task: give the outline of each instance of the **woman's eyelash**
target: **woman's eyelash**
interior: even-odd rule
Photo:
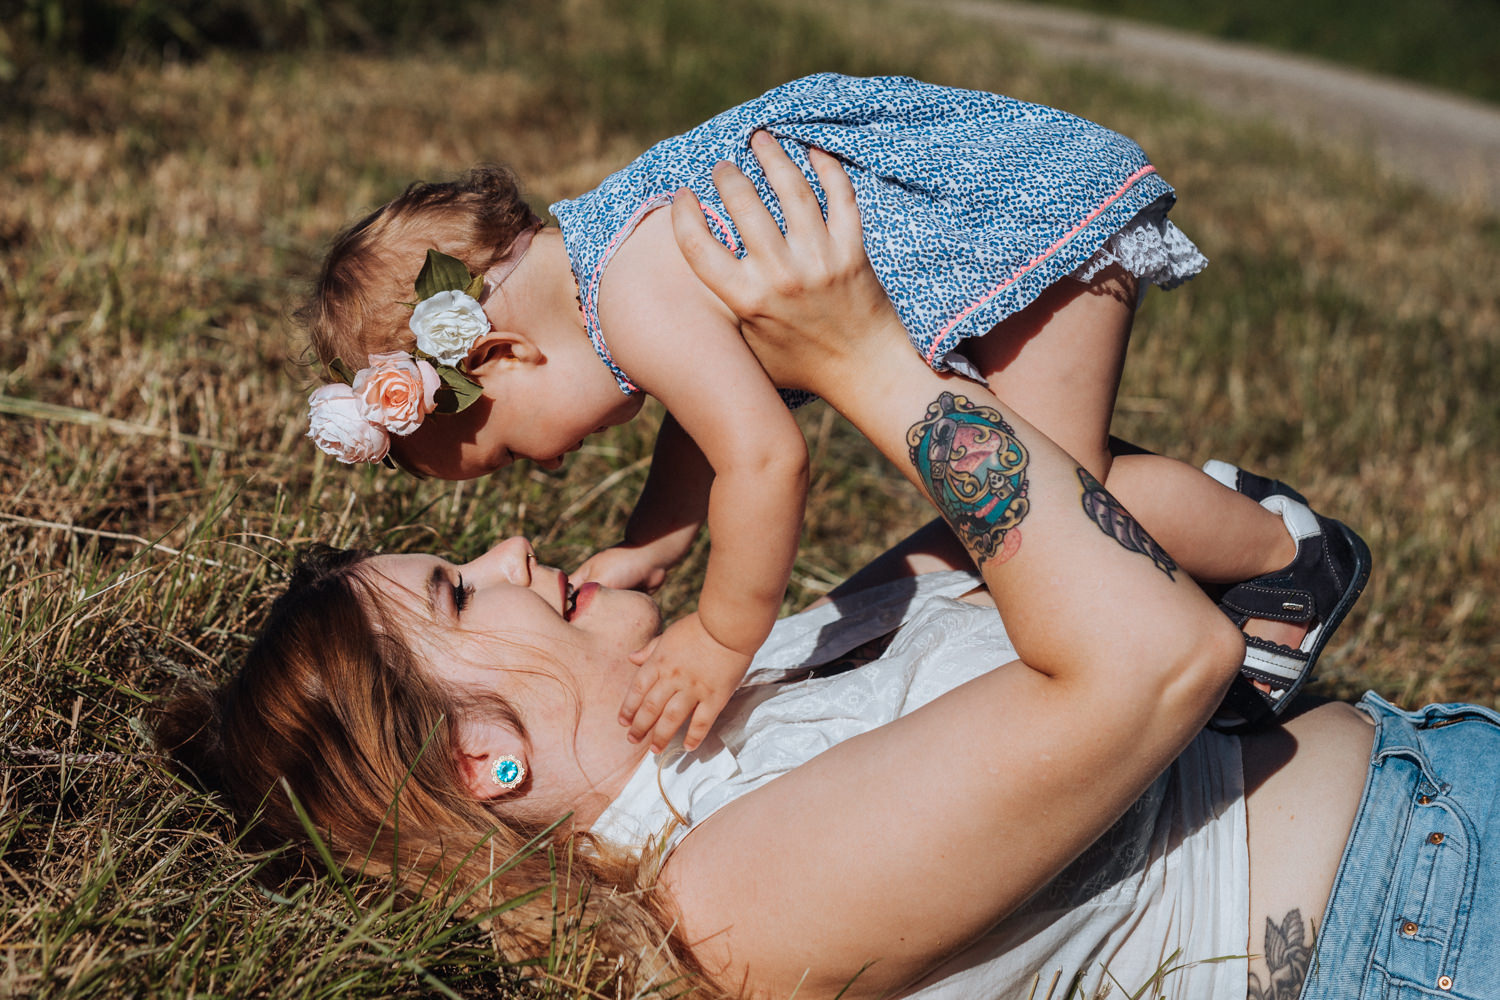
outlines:
[[[473,587],[464,585],[461,574],[453,588],[453,599],[456,613],[462,613],[468,604],[473,592]]]

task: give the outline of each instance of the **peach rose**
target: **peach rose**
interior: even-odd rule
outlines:
[[[307,436],[323,451],[343,463],[377,462],[384,458],[389,449],[389,437],[384,428],[367,420],[350,386],[338,383],[321,386],[309,396],[309,428]]]
[[[435,393],[441,383],[437,372],[430,363],[412,357],[402,351],[370,355],[370,365],[355,375],[351,389],[367,420],[398,436],[411,435],[435,406]]]

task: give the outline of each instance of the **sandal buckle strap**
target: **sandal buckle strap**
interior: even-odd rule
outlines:
[[[1312,620],[1316,615],[1316,602],[1313,594],[1307,589],[1288,586],[1270,585],[1262,579],[1240,583],[1226,591],[1220,599],[1220,605],[1233,620],[1236,615],[1244,616],[1236,621],[1239,625],[1249,618],[1261,618],[1287,622],[1304,622]]]

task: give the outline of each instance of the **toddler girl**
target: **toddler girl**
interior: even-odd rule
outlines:
[[[1273,595],[1232,615],[1289,621],[1288,645],[1253,636],[1245,674],[1266,692],[1242,703],[1247,716],[1284,706],[1361,587],[1368,560],[1351,531],[1312,514],[1278,485],[1249,479],[1222,485],[1199,471],[1153,454],[1111,455],[1108,428],[1140,280],[1170,287],[1202,269],[1206,259],[1164,218],[1174,196],[1134,142],[1067,113],[991,94],[938,87],[903,78],[858,79],[826,73],[791,82],[652,148],[585,196],[552,205],[559,228],[542,228],[504,172],[479,169],[455,184],[419,185],[341,235],[325,263],[315,299],[304,313],[320,358],[344,381],[314,392],[311,437],[343,461],[381,460],[389,449],[406,468],[447,478],[482,476],[521,456],[553,469],[591,433],[633,418],[647,392],[667,407],[649,476],[621,544],[593,555],[574,575],[565,617],[593,584],[650,590],[683,557],[706,519],[713,542],[699,607],[636,654],[643,667],[620,720],[658,748],[688,719],[687,748],[698,745],[775,620],[798,542],[807,482],[807,450],[787,404],[739,335],[737,316],[692,273],[674,239],[669,213],[656,211],[683,188],[695,195],[718,240],[740,253],[740,235],[713,182],[715,164],[727,160],[745,172],[778,222],[782,210],[760,161],[797,165],[808,180],[853,188],[870,261],[926,362],[989,383],[997,395],[1078,459],[1084,504],[1105,531],[1121,531],[1114,496],[1156,537],[1120,537],[1170,575],[1180,570],[1207,584],[1253,581],[1230,592]],[[1024,475],[971,476],[951,453],[957,488],[1025,490]]]

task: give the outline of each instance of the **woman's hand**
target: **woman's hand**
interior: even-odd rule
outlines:
[[[758,131],[750,141],[781,204],[788,231],[784,237],[748,178],[729,162],[717,165],[714,181],[741,234],[747,253],[739,260],[709,233],[696,197],[686,187],[677,193],[672,208],[673,230],[680,248],[696,275],[738,315],[745,339],[777,386],[824,392],[829,379],[847,378],[853,361],[871,352],[895,348],[908,350],[902,325],[868,262],[852,186],[838,159],[819,149],[808,152],[827,197],[827,222],[804,175],[769,134]]]

